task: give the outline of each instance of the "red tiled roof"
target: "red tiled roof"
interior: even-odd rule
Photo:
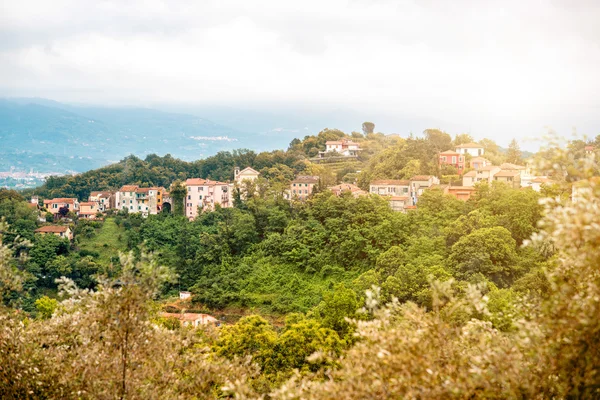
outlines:
[[[147,193],[152,189],[150,188],[139,188],[134,191],[137,193]]]
[[[39,228],[35,230],[35,232],[44,233],[62,233],[66,232],[69,228],[66,226],[51,225],[47,226],[44,226]]]
[[[134,192],[140,187],[137,185],[125,185],[121,187],[120,192]]]
[[[55,199],[44,200],[44,204],[61,203],[75,204],[76,200],[75,198],[53,198]]]
[[[93,206],[98,204],[95,202],[81,202],[80,205],[80,207],[85,206]]]
[[[476,175],[476,171],[472,170],[473,171],[470,171],[464,174],[463,177],[475,177]]]

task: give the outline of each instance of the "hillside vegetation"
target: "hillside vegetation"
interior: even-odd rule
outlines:
[[[573,142],[566,151],[554,147],[539,154],[557,168],[540,166],[559,183],[539,191],[511,188],[501,183],[479,184],[470,200],[462,202],[434,188],[423,193],[415,211],[394,213],[380,196],[337,196],[321,187],[305,202],[285,201],[280,190],[295,173],[322,169],[306,160],[322,140],[344,134],[327,129],[318,135],[293,142],[287,151],[254,154],[245,150],[191,163],[157,157],[145,160],[130,158],[115,167],[115,176],[106,169],[47,183],[38,193],[64,196],[98,190],[85,185],[104,182],[108,187],[122,178],[157,184],[161,172],[176,180],[190,173],[211,173],[214,180],[229,173],[243,159],[266,175],[255,195],[237,196],[234,207],[202,213],[194,222],[172,212],[145,217],[120,211],[99,222],[74,221],[74,243],[55,237],[34,235],[38,215],[17,192],[0,190],[0,217],[4,218],[0,256],[0,362],[0,397],[98,398],[212,398],[358,398],[598,398],[600,360],[597,321],[600,280],[597,230],[591,228],[599,221],[597,180],[589,179],[590,190],[575,203],[569,201],[572,180],[598,176],[594,158],[578,154],[580,143]],[[361,172],[353,171],[360,183],[377,178],[401,178],[434,172],[437,167],[428,157],[453,141],[444,132],[428,131],[425,138],[391,138],[376,134],[353,135],[364,144]],[[249,314],[230,326],[192,330],[160,314],[163,300],[176,295],[181,288],[193,292],[191,308],[211,311],[244,310]],[[277,316],[285,325],[275,327],[260,315]],[[58,300],[47,294],[63,292]],[[330,173],[334,182],[344,177]]]

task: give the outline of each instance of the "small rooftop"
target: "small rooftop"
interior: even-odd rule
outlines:
[[[517,176],[520,174],[519,171],[513,170],[501,170],[494,175],[494,177],[512,177]]]
[[[77,199],[73,198],[53,198],[55,199],[44,200],[45,205],[46,204],[55,203],[64,203],[73,204],[75,203]]]
[[[46,226],[44,226],[39,228],[35,230],[35,232],[42,233],[65,233],[69,229],[68,226],[50,225]]]

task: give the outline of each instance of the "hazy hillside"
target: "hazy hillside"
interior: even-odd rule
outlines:
[[[39,171],[52,171],[63,172],[68,170],[83,171],[113,162],[129,154],[144,155],[153,153],[160,154],[171,153],[182,159],[193,160],[225,150],[247,146],[250,135],[192,115],[169,113],[148,109],[128,108],[75,107],[49,101],[11,100],[0,100],[0,138],[3,144],[0,150],[0,171],[15,166],[26,170],[33,168]]]

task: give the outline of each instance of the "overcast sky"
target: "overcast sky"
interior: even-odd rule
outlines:
[[[503,1],[456,0],[452,1],[318,0],[285,1],[135,0],[119,1],[83,0],[0,0],[0,96],[40,96],[62,101],[143,105],[174,102],[228,104],[303,103],[429,117],[488,128],[507,120],[510,127],[574,126],[596,136],[600,101],[600,1],[536,0]]]

